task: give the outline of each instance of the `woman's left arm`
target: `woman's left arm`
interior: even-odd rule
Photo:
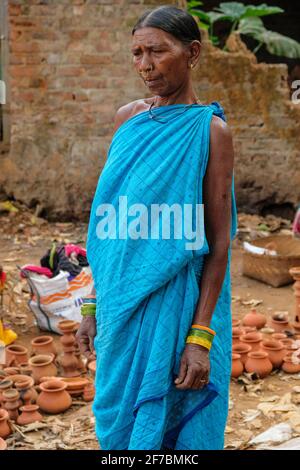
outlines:
[[[203,186],[203,194],[205,229],[210,251],[205,257],[203,272],[201,279],[201,294],[192,323],[209,327],[215,306],[221,290],[226,271],[230,241],[231,209],[231,195],[234,153],[231,132],[227,124],[221,119],[214,116],[212,120],[210,134],[210,154]],[[175,382],[177,388],[182,389],[191,388],[195,389],[202,388],[208,380],[209,372],[209,350],[197,344],[187,344],[182,357],[179,375]]]

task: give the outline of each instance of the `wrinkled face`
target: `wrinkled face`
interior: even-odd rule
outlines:
[[[189,74],[188,61],[190,56],[189,50],[185,45],[170,34],[157,28],[147,27],[136,30],[133,36],[132,46],[133,62],[136,70],[140,75],[146,85],[153,94],[157,94],[163,96],[173,92],[189,78]]]

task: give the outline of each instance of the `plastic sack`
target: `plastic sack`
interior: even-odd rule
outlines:
[[[77,276],[71,277],[67,271],[60,271],[57,276],[51,278],[28,271],[22,270],[22,273],[26,278],[31,290],[31,298],[28,304],[35,317],[38,327],[43,330],[60,333],[57,326],[60,321],[66,319],[81,322],[81,317],[80,309],[82,302],[82,298],[92,293],[93,285],[93,281],[90,267],[84,267]]]

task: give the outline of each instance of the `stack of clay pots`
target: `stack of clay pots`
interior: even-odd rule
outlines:
[[[72,406],[72,400],[80,397],[87,402],[93,401],[95,392],[93,381],[96,367],[96,361],[92,361],[86,366],[80,352],[74,336],[79,323],[65,320],[58,324],[62,335],[60,339],[62,350],[58,352],[54,344],[53,337],[44,335],[34,338],[31,342],[31,348],[30,352],[23,344],[16,343],[6,347],[6,362],[4,367],[0,368],[0,450],[5,448],[4,440],[12,433],[10,422],[15,422],[19,425],[29,424],[43,419],[41,412],[53,414],[64,412]]]
[[[255,373],[258,377],[263,378],[270,374],[273,369],[280,369],[288,373],[296,373],[300,372],[300,342],[297,336],[300,331],[300,323],[296,321],[290,324],[287,312],[275,312],[270,321],[270,326],[267,326],[267,317],[263,314],[252,308],[251,312],[244,316],[242,320],[233,320],[232,335],[232,369],[231,376],[236,379],[245,371],[249,373]]]

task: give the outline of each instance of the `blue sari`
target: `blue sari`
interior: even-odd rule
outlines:
[[[186,249],[186,239],[143,238],[117,237],[99,238],[100,204],[111,204],[120,211],[119,195],[127,195],[128,205],[143,204],[149,208],[153,204],[202,204],[202,189],[209,153],[210,125],[213,115],[226,119],[218,101],[207,105],[193,105],[184,112],[185,105],[181,104],[162,106],[153,110],[157,119],[164,123],[149,118],[148,110],[130,118],[117,129],[111,142],[106,163],[100,176],[91,210],[87,244],[87,254],[94,278],[97,302],[95,350],[97,355],[97,365],[95,381],[96,393],[93,405],[97,437],[103,450],[125,450],[186,449],[203,450],[223,448],[225,424],[227,420],[231,363],[231,311],[230,250],[225,278],[210,326],[217,332],[210,354],[211,371],[209,384],[201,390],[178,390],[174,383],[178,373],[187,335],[201,294],[199,285],[205,256],[210,251],[203,226],[203,243],[194,249]],[[231,240],[236,232],[236,208],[232,183],[232,207]]]

